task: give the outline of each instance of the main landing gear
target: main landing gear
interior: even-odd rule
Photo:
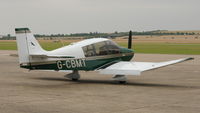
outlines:
[[[73,72],[64,76],[65,77],[74,81],[76,81],[80,79],[80,75],[77,70],[73,70]],[[113,80],[118,82],[122,84],[125,84],[127,79],[126,80],[126,76],[124,75],[115,75],[114,77],[113,75]]]
[[[70,79],[74,81],[76,81],[80,79],[80,75],[77,70],[73,70],[73,72],[64,76],[65,77]]]
[[[113,75],[113,79],[118,82],[122,84],[125,84],[127,79],[126,80],[126,76],[124,75],[115,75],[114,77]]]

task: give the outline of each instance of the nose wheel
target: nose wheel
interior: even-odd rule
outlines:
[[[73,72],[64,76],[65,77],[74,81],[76,81],[80,79],[80,75],[77,70],[73,70]]]

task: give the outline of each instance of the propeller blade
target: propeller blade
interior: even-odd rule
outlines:
[[[128,45],[128,49],[131,49],[132,47],[132,31],[130,31],[129,34]]]

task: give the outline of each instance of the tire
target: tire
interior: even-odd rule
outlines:
[[[120,84],[125,84],[127,82],[125,81],[119,81]]]
[[[78,79],[76,78],[72,78],[72,81],[78,81]]]

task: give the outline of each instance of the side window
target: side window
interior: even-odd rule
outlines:
[[[83,50],[86,57],[95,56],[96,55],[94,45],[92,45],[94,44],[83,47]]]
[[[107,55],[108,54],[108,50],[105,42],[101,42],[94,44],[95,45],[96,53],[97,56],[103,55]]]

